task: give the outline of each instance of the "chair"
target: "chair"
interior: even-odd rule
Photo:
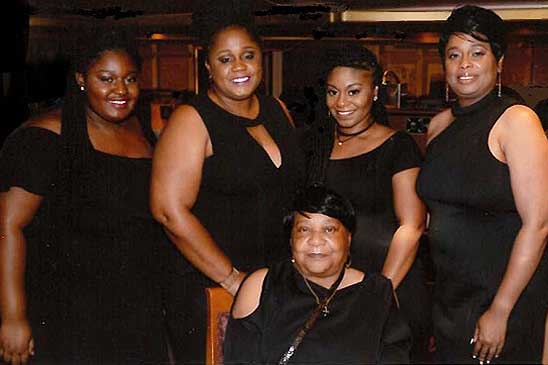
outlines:
[[[226,327],[229,319],[231,306],[234,298],[225,289],[218,287],[213,287],[211,288],[206,288],[207,308],[207,322],[206,345],[206,365],[223,365],[223,345]]]

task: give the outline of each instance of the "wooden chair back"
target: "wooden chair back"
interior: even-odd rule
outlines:
[[[226,327],[229,319],[231,306],[234,298],[225,289],[218,287],[213,287],[211,288],[206,288],[207,308],[207,322],[206,345],[206,365],[223,365],[223,346]]]

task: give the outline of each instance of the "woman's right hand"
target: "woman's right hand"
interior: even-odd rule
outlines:
[[[30,325],[26,319],[15,319],[13,320],[7,319],[2,321],[0,328],[0,357],[5,361],[14,365],[27,363],[30,356],[34,355],[34,339],[33,341]]]

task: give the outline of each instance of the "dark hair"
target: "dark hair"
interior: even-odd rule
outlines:
[[[504,55],[507,47],[506,32],[506,28],[503,21],[496,13],[491,10],[476,6],[468,5],[454,9],[444,24],[443,29],[440,35],[438,45],[438,49],[443,65],[445,58],[445,49],[451,35],[458,33],[466,34],[480,41],[489,43],[492,51],[497,61]]]
[[[220,33],[229,28],[238,28],[244,30],[262,51],[263,47],[262,38],[255,27],[253,11],[248,10],[253,8],[254,4],[253,0],[210,0],[208,1],[201,1],[194,10],[192,14],[192,31],[198,42],[203,48],[206,53],[206,60],[209,55],[209,50]]]
[[[328,115],[328,109],[325,102],[320,102],[318,106],[317,117],[311,127],[311,131],[306,137],[304,144],[307,157],[307,180],[308,184],[325,182],[325,175],[329,158],[334,142],[334,132],[336,125],[334,118]],[[326,81],[329,74],[335,67],[349,67],[372,72],[373,87],[381,87],[383,69],[373,52],[356,42],[336,44],[325,49],[323,64],[319,81],[319,89],[318,94],[325,96],[326,92]],[[374,101],[371,110],[374,119],[378,124],[388,125],[388,114],[381,100]]]
[[[284,223],[287,232],[290,232],[294,223],[295,214],[298,213],[306,216],[307,213],[316,213],[325,215],[339,220],[348,231],[353,233],[356,226],[356,220],[354,208],[348,200],[333,190],[321,184],[314,184],[305,188],[297,194],[294,200],[290,212],[284,217]]]

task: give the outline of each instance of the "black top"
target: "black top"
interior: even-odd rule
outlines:
[[[516,235],[522,223],[514,202],[508,166],[495,158],[488,149],[488,136],[493,126],[506,109],[516,103],[508,97],[497,98],[495,94],[491,94],[467,108],[454,108],[455,120],[428,145],[424,164],[418,179],[418,191],[430,210],[430,230],[431,251],[436,273],[433,316],[438,350],[450,360],[469,362],[472,348],[468,343],[474,332],[474,326],[481,315],[489,307],[505,273]],[[500,361],[539,361],[546,309],[546,296],[548,272],[544,261],[533,277],[516,304],[508,322],[507,337]]]
[[[31,127],[18,129],[7,139],[0,157],[0,191],[7,191],[11,187],[19,187],[27,191],[44,197],[40,209],[25,230],[27,242],[27,281],[28,309],[38,357],[47,358],[54,345],[59,347],[56,361],[80,363],[132,363],[164,361],[166,352],[163,337],[160,295],[160,272],[163,246],[168,244],[161,229],[155,222],[149,211],[148,196],[151,160],[147,158],[128,158],[95,151],[86,135],[85,147],[89,152],[89,165],[81,176],[80,189],[76,203],[79,208],[72,210],[74,226],[70,227],[62,222],[55,222],[56,212],[55,195],[61,139],[59,135],[42,128]],[[68,230],[70,239],[67,247],[62,247],[56,240],[61,230]]]
[[[401,318],[394,300],[390,281],[381,275],[374,274],[365,277],[363,281],[337,291],[329,306],[329,314],[325,317],[320,316],[288,363],[374,364],[397,363],[409,363],[408,354],[410,343],[409,329]],[[291,263],[287,261],[275,265],[269,269],[263,284],[259,306],[253,313],[242,319],[230,319],[227,329],[224,350],[224,363],[276,363],[287,350],[304,322],[317,305],[313,296],[307,288],[302,276],[296,271]],[[313,289],[321,297],[325,296],[328,289],[310,282]]]
[[[351,201],[356,212],[356,218],[357,222],[356,231],[352,238],[351,253],[353,267],[365,272],[381,272],[392,237],[399,225],[394,209],[392,182],[393,176],[399,172],[412,168],[420,167],[421,161],[421,153],[411,136],[404,132],[398,131],[379,146],[369,152],[350,158],[328,160],[326,181],[328,185]]]
[[[283,217],[297,189],[303,180],[303,158],[297,143],[296,134],[279,103],[274,98],[259,96],[260,112],[256,119],[260,120],[279,148],[283,162],[278,169],[263,148],[251,136],[244,127],[250,120],[229,113],[210,100],[208,96],[202,95],[193,100],[191,104],[199,113],[208,131],[213,148],[213,155],[205,159],[202,172],[201,185],[193,212],[208,231],[219,246],[239,269],[246,270],[256,269],[283,258],[288,257],[289,253],[283,231]],[[187,263],[186,270],[193,270]]]

